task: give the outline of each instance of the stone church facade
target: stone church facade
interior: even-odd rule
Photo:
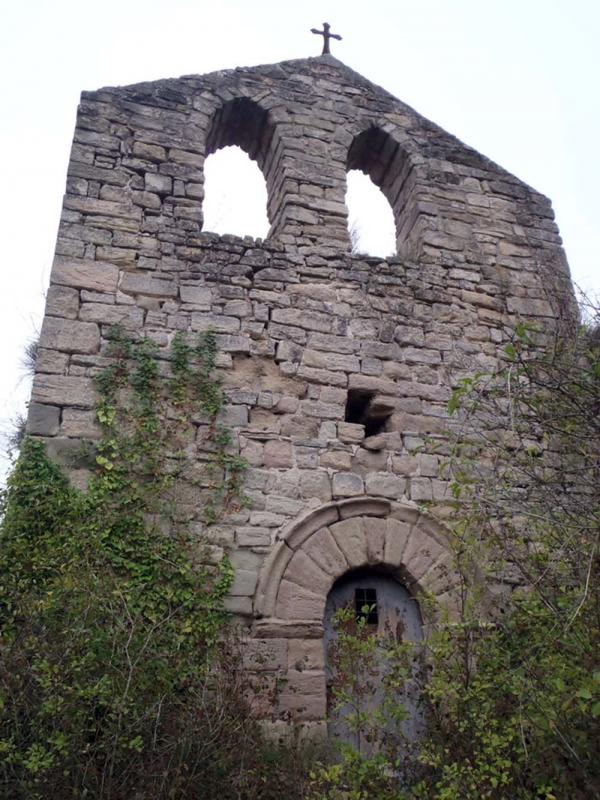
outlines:
[[[111,324],[150,337],[165,349],[176,332],[216,331],[218,363],[229,400],[225,421],[232,429],[236,448],[250,465],[246,486],[252,507],[229,516],[210,531],[214,546],[229,551],[236,571],[228,606],[251,627],[246,663],[273,689],[257,700],[257,713],[281,721],[322,726],[326,710],[324,612],[333,585],[356,569],[392,574],[416,599],[423,590],[433,594],[441,606],[452,609],[456,601],[451,560],[443,524],[448,494],[446,403],[457,375],[493,368],[520,316],[550,327],[570,306],[569,275],[549,200],[329,55],[314,58],[83,93],[79,108],[29,414],[29,432],[46,440],[49,452],[62,461],[85,439],[95,438],[93,376],[101,364]],[[239,145],[259,166],[267,184],[270,233],[264,241],[203,232],[203,167],[206,156],[229,144]],[[386,260],[351,254],[345,202],[346,173],[361,169],[379,186],[394,210],[398,254]],[[424,442],[436,441],[435,455],[424,451]],[[194,493],[184,493],[193,517]]]

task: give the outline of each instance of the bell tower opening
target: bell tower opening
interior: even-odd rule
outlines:
[[[396,254],[396,235],[394,218],[392,208],[383,194],[368,176],[357,170],[352,170],[347,173],[346,205],[348,209],[348,223],[352,254],[386,258]]]
[[[272,160],[275,143],[275,129],[268,112],[255,102],[245,97],[238,97],[224,103],[214,115],[206,137],[204,172],[203,229],[217,233],[264,238],[269,234],[270,222],[276,215],[274,207]]]
[[[265,238],[269,231],[269,221],[267,215],[267,192],[266,183],[259,168],[239,146],[232,145],[224,147],[206,158],[204,169],[205,176],[204,215],[204,230],[222,234],[231,234],[239,236],[251,236],[255,238]]]

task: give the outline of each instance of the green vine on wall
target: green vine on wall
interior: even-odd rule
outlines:
[[[189,738],[197,720],[198,698],[211,692],[211,667],[227,616],[222,604],[234,577],[226,555],[214,563],[206,536],[190,535],[188,523],[204,519],[204,528],[244,502],[242,487],[245,464],[235,452],[229,431],[217,420],[227,401],[219,380],[215,377],[216,343],[213,333],[201,334],[193,346],[177,333],[167,354],[146,337],[135,342],[116,327],[111,333],[106,365],[96,377],[99,399],[96,411],[101,434],[94,450],[95,465],[85,492],[76,490],[37,440],[27,438],[1,501],[0,558],[0,793],[31,799],[52,796],[117,798],[131,795],[129,787],[162,779],[177,757],[178,768],[185,770],[182,752],[193,747]]]

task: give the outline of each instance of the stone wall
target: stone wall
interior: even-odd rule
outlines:
[[[93,375],[103,364],[108,331],[112,323],[153,338],[165,352],[175,332],[216,331],[220,366],[230,402],[224,420],[234,429],[235,446],[250,464],[247,487],[253,506],[226,519],[211,532],[214,547],[230,549],[237,574],[228,605],[245,620],[253,620],[255,640],[248,648],[249,666],[282,688],[256,712],[282,719],[319,721],[324,715],[322,611],[329,586],[345,571],[363,563],[397,568],[412,591],[433,587],[443,603],[452,603],[452,578],[441,532],[418,506],[426,500],[443,504],[448,492],[444,440],[446,405],[453,381],[466,372],[493,369],[518,317],[533,318],[545,328],[574,313],[568,270],[548,200],[328,55],[312,59],[83,93],[78,115],[29,415],[29,433],[46,438],[50,452],[62,460],[95,435]],[[202,231],[203,167],[205,156],[228,144],[239,144],[260,166],[267,182],[271,231],[265,242],[217,235]],[[380,186],[395,211],[399,255],[386,260],[351,255],[344,202],[346,171],[361,168]],[[181,497],[193,524],[200,526],[201,503],[194,488],[181,486]],[[426,437],[440,440],[434,456],[420,451]]]

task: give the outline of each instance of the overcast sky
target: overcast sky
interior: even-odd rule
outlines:
[[[0,11],[1,155],[0,221],[4,261],[0,274],[0,430],[26,402],[29,389],[20,364],[24,346],[39,328],[55,240],[78,99],[82,90],[311,56],[320,53],[320,39],[308,31],[326,20],[344,39],[332,45],[333,55],[552,198],[574,278],[583,288],[600,293],[600,169],[597,156],[600,142],[600,2],[593,0],[355,0],[285,2],[228,0],[75,0],[5,0]]]

